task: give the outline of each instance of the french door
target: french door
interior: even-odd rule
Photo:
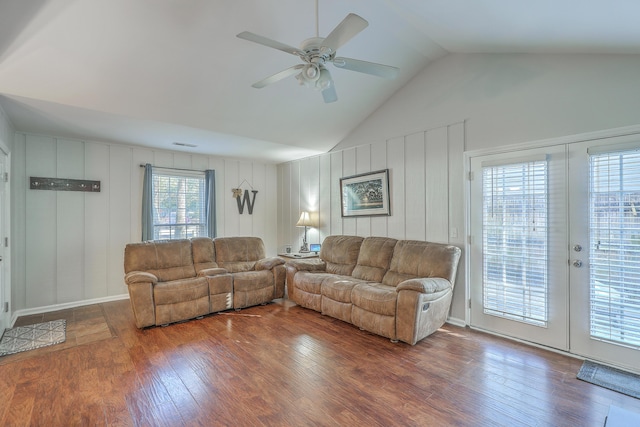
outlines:
[[[634,136],[572,144],[569,150],[569,202],[572,208],[569,220],[571,242],[569,246],[571,312],[570,323],[571,351],[577,354],[640,372],[640,135]]]
[[[640,134],[524,150],[515,153],[480,156],[470,158],[470,230],[469,265],[471,301],[470,320],[472,326],[559,349],[637,371],[640,364]]]
[[[568,350],[568,300],[566,251],[568,235],[566,225],[566,151],[562,146],[471,158],[470,224],[471,234],[470,256],[471,326],[564,350]]]

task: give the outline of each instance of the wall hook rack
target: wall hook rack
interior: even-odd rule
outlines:
[[[101,188],[101,184],[100,181],[85,180],[41,177],[30,177],[30,189],[39,190],[70,191],[93,192],[100,192]]]

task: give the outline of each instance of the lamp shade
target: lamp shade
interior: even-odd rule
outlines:
[[[311,219],[309,212],[303,211],[301,214],[296,226],[301,227],[312,227],[315,225],[314,224]]]

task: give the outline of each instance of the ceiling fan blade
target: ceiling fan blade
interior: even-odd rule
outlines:
[[[333,83],[332,81],[331,85],[322,91],[322,95],[325,103],[329,103],[336,102],[338,98],[337,99],[337,94]]]
[[[299,49],[279,42],[247,31],[237,34],[237,37],[246,40],[256,43],[282,51],[288,53],[299,56],[306,54]]]
[[[257,88],[263,88],[267,86],[299,72],[304,66],[304,64],[298,64],[275,74],[253,84],[252,87]]]
[[[343,20],[323,41],[322,46],[329,49],[333,52],[336,52],[338,48],[343,45],[368,26],[368,22],[364,19],[356,14],[350,13]]]
[[[348,58],[341,58],[334,58],[333,63],[336,67],[368,74],[388,79],[394,79],[397,77],[399,69],[395,67],[381,64]]]

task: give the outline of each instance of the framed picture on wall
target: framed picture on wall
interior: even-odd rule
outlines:
[[[389,188],[389,176],[388,169],[345,177],[340,179],[342,215],[344,217],[384,215],[390,215]]]

